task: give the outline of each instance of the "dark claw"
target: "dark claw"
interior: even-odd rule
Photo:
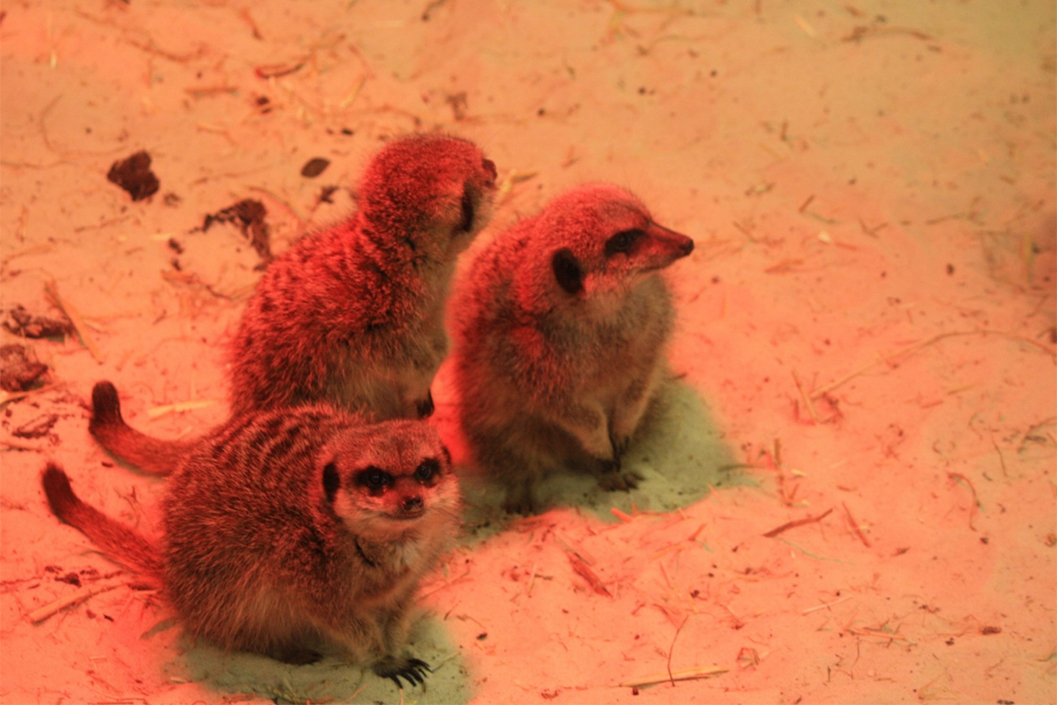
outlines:
[[[435,410],[434,403],[430,390],[427,390],[426,398],[417,402],[417,410],[419,418],[427,418],[431,416]]]
[[[403,688],[404,684],[400,678],[406,679],[409,687],[424,684],[426,677],[426,673],[432,673],[430,666],[425,662],[419,659],[411,658],[403,662],[400,666],[389,668],[376,668],[377,675],[392,680],[398,688]]]
[[[625,437],[621,439],[615,438],[611,432],[610,434],[610,440],[614,458],[619,469],[620,460],[627,450],[630,444],[630,437]]]

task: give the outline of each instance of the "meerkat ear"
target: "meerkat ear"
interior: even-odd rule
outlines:
[[[555,252],[552,258],[552,266],[555,277],[558,283],[565,291],[571,295],[577,294],[583,290],[583,276],[580,264],[573,253],[567,248],[562,248]]]
[[[341,484],[338,470],[334,462],[329,462],[324,466],[322,479],[324,492],[328,504],[333,504],[338,490]]]

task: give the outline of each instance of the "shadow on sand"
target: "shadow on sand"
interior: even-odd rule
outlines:
[[[197,682],[216,691],[237,694],[253,694],[280,704],[314,702],[396,702],[421,700],[449,703],[467,703],[471,696],[470,678],[462,662],[462,658],[441,622],[433,616],[427,616],[414,627],[410,649],[413,655],[429,663],[432,670],[423,687],[405,685],[402,697],[394,683],[356,665],[348,663],[333,655],[326,655],[316,664],[292,665],[254,654],[228,652],[205,645],[194,646],[167,666],[170,677]]]
[[[613,508],[628,514],[634,511],[666,512],[693,504],[708,494],[710,490],[742,484],[754,484],[752,478],[737,470],[738,465],[702,398],[694,388],[678,380],[671,380],[662,387],[639,428],[624,458],[624,467],[642,476],[637,488],[627,491],[608,491],[600,488],[597,475],[577,472],[555,472],[542,479],[536,487],[536,497],[544,510],[561,507],[576,507],[606,521],[615,521]],[[476,538],[485,538],[501,528],[512,518],[501,509],[505,491],[495,483],[468,471],[463,484],[467,507],[466,524]]]

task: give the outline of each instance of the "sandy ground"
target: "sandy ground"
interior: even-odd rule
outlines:
[[[1055,265],[1055,8],[1048,0],[930,2],[838,1],[459,0],[266,2],[150,0],[8,1],[0,9],[2,294],[4,313],[21,304],[31,316],[76,317],[82,334],[28,340],[3,329],[2,344],[24,345],[48,370],[30,395],[3,397],[0,698],[4,703],[359,702],[972,702],[1022,705],[1057,701]],[[257,278],[260,256],[233,223],[202,227],[204,218],[247,198],[262,202],[275,253],[305,230],[339,220],[352,207],[348,188],[381,139],[436,128],[476,140],[498,166],[503,187],[496,219],[478,245],[573,183],[608,179],[636,190],[663,224],[694,236],[698,248],[671,269],[680,326],[671,348],[673,380],[630,453],[647,480],[634,493],[605,494],[582,478],[558,478],[543,489],[555,508],[540,516],[511,522],[470,477],[466,536],[422,593],[430,612],[416,638],[415,652],[436,667],[427,689],[404,691],[336,660],[298,668],[187,643],[168,609],[47,512],[37,479],[46,457],[62,462],[85,498],[148,532],[156,530],[159,483],[115,466],[86,434],[86,398],[99,378],[118,384],[130,423],[160,436],[193,435],[224,419],[227,410],[223,347]],[[105,177],[113,162],[147,150],[161,189],[139,202]],[[435,387],[439,424],[462,459],[444,369]],[[32,624],[31,612],[83,590],[107,590]],[[300,174],[313,157],[330,161],[318,177]]]

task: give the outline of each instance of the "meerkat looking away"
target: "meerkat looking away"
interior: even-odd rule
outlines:
[[[189,634],[224,648],[259,653],[293,663],[305,663],[318,658],[317,647],[327,643],[349,658],[396,682],[422,683],[430,667],[406,652],[415,591],[424,574],[435,567],[456,530],[459,494],[448,453],[433,428],[421,420],[394,420],[371,425],[322,404],[242,415],[208,433],[179,463],[165,490],[162,540],[159,546],[83,502],[73,493],[64,470],[49,463],[41,479],[52,511],[113,557],[156,581],[174,606]]]
[[[450,315],[455,342],[454,371],[461,423],[477,463],[508,486],[507,509],[524,512],[534,510],[533,482],[549,468],[585,464],[601,470],[603,488],[633,488],[639,476],[621,471],[620,460],[666,367],[663,349],[673,325],[673,311],[669,289],[659,271],[693,251],[692,239],[656,224],[645,206],[631,193],[614,185],[592,184],[578,187],[552,200],[539,215],[520,221],[478,254],[453,296]]]
[[[443,314],[456,259],[489,220],[495,192],[496,167],[475,145],[463,139],[440,135],[420,135],[391,141],[370,161],[359,184],[357,212],[343,224],[303,238],[268,266],[245,310],[232,347],[232,413],[322,400],[352,412],[364,412],[375,420],[428,416],[432,411],[431,380],[447,352]]]

